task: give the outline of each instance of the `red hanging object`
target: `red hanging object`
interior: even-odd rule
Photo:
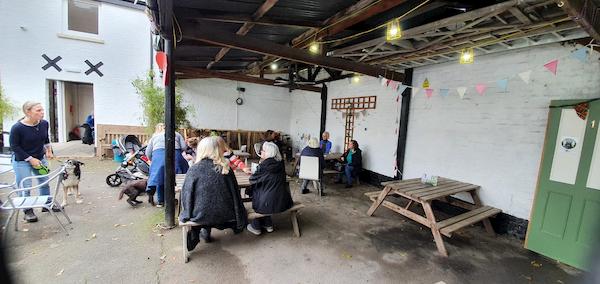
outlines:
[[[589,108],[589,103],[585,102],[587,103],[582,103],[575,106],[575,108],[574,108],[578,116],[583,120],[585,120],[587,116]]]
[[[167,72],[168,60],[165,52],[157,52],[155,58],[155,59],[160,70],[162,71],[163,75],[163,83],[166,87],[168,80]]]

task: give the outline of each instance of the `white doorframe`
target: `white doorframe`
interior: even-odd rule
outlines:
[[[57,100],[56,105],[57,103],[56,109],[57,113],[56,113],[58,125],[58,142],[61,143],[67,142],[68,132],[66,128],[65,105],[65,85],[63,81],[56,81]]]

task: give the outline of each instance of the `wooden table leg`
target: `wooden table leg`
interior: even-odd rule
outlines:
[[[376,209],[381,205],[385,198],[389,193],[392,187],[386,186],[379,195],[376,201],[373,202],[372,206],[368,209],[367,214],[368,216],[372,216]]]
[[[484,218],[486,219],[482,220],[483,223],[487,233],[492,236],[495,236],[495,232],[493,228],[489,219],[490,218]],[[471,191],[470,194],[476,206],[479,207],[483,206],[483,205],[476,191]]]
[[[427,202],[421,202],[426,215],[430,223],[430,227],[436,244],[438,250],[440,254],[446,257],[448,256],[448,254],[444,244],[442,235],[440,234],[439,230],[436,225],[436,220],[431,207],[431,203]]]

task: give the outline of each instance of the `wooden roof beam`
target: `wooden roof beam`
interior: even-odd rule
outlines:
[[[250,83],[278,87],[283,87],[288,88],[288,86],[281,85],[277,85],[275,80],[257,77],[250,76],[238,73],[233,73],[219,72],[212,70],[196,68],[177,66],[175,71],[180,74],[179,77],[186,78],[217,78],[235,81],[245,82]],[[316,92],[320,93],[322,88],[311,86],[302,85],[298,85],[293,87],[293,89],[298,89],[308,91]]]
[[[576,22],[593,38],[597,41],[600,41],[600,8],[597,1],[587,0],[563,0],[564,5],[562,7],[572,19]]]
[[[237,23],[242,24],[246,23],[258,25],[275,26],[284,26],[304,28],[317,28],[322,26],[322,23],[317,21],[306,21],[289,18],[290,19],[283,19],[264,17],[264,16],[259,19],[253,19],[252,17],[245,14],[227,13],[222,13],[215,15],[205,13],[199,10],[191,9],[184,9],[180,8],[176,9],[176,13],[181,19],[190,20],[199,20],[230,23]]]
[[[202,24],[190,24],[188,25],[183,25],[183,38],[216,44],[227,47],[234,48],[271,56],[288,59],[288,60],[326,67],[342,71],[349,71],[375,77],[382,76],[397,81],[402,81],[405,74],[380,68],[365,64],[342,59],[329,57],[321,55],[312,54],[305,50],[291,47],[263,40],[231,33]]]
[[[261,6],[253,13],[252,18],[254,20],[260,19],[263,15],[267,13],[279,0],[265,0]],[[210,69],[215,63],[219,61],[229,52],[230,48],[224,47],[219,51],[215,57],[215,60],[207,65],[207,69]],[[242,35],[246,35],[254,25],[253,23],[244,23],[238,30],[235,34]]]

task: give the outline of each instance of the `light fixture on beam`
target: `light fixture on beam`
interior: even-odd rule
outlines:
[[[319,43],[315,41],[313,41],[309,46],[309,52],[313,54],[320,54],[320,52],[321,48]]]
[[[390,41],[402,38],[402,32],[399,19],[397,18],[396,18],[387,23],[386,36],[386,41]]]
[[[278,68],[278,64],[275,62],[274,62],[270,64],[270,68],[272,71],[276,71]]]
[[[474,49],[472,48],[466,48],[461,50],[459,62],[461,63],[459,64],[470,64],[474,62]]]
[[[355,83],[359,83],[360,81],[360,75],[361,74],[355,73],[352,78],[352,82]]]

